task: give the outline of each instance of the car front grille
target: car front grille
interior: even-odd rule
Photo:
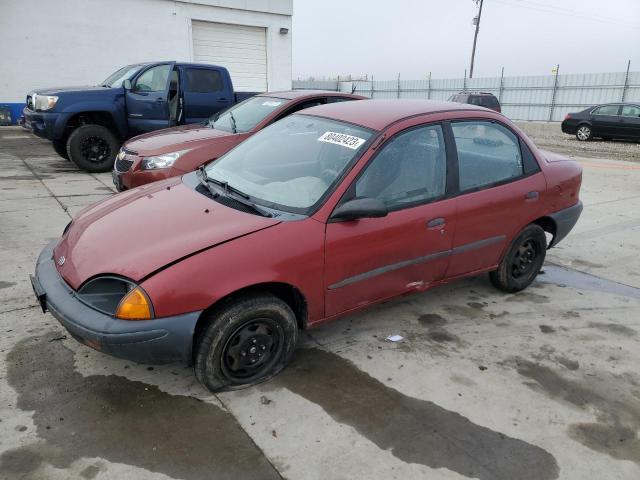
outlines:
[[[122,147],[116,158],[115,162],[114,167],[116,171],[122,173],[126,172],[130,169],[133,164],[138,152]]]
[[[116,159],[115,165],[115,169],[119,172],[123,173],[128,171],[131,167],[133,164],[133,160],[127,159],[126,157],[123,159]]]

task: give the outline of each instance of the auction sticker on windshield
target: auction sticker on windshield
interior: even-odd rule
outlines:
[[[262,106],[276,107],[280,105],[283,102],[275,101],[266,101],[262,103]]]
[[[318,141],[340,145],[354,150],[360,147],[366,140],[362,138],[345,134],[333,132],[328,131],[318,138]]]

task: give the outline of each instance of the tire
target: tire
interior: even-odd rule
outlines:
[[[103,126],[94,124],[80,126],[73,131],[69,137],[67,143],[67,152],[70,159],[81,169],[92,173],[107,172],[112,170],[116,156],[120,147],[120,143],[116,136],[107,128]]]
[[[58,155],[63,158],[67,160],[69,160],[69,156],[68,156],[66,144],[67,144],[66,140],[53,140],[52,143],[53,148]]]
[[[539,225],[531,224],[522,230],[512,243],[497,270],[490,272],[489,276],[493,285],[500,290],[510,293],[518,292],[529,286],[538,274],[545,260],[547,245],[547,239],[544,231]]]
[[[576,136],[577,140],[582,141],[587,141],[591,139],[592,137],[592,130],[590,126],[585,124],[582,124],[577,127],[576,134]]]
[[[206,323],[195,340],[194,359],[194,369],[196,377],[203,386],[212,392],[240,389],[268,380],[281,371],[289,362],[294,351],[298,335],[298,329],[295,314],[285,302],[270,294],[256,294],[241,297],[211,312],[203,319]]]

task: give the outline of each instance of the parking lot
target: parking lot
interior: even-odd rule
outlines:
[[[640,257],[640,144],[623,142],[581,142],[558,133],[558,124],[519,123],[542,147],[577,156],[584,169],[581,195],[586,209],[570,236],[548,253],[544,272],[526,291],[508,295],[495,290],[485,276],[463,280],[435,290],[390,302],[304,333],[293,364],[272,381],[249,389],[212,395],[199,386],[190,368],[174,365],[151,367],[109,357],[73,341],[50,314],[43,315],[33,296],[28,277],[44,244],[59,236],[71,217],[85,206],[113,194],[110,174],[87,174],[56,155],[49,143],[14,127],[0,128],[0,463],[1,479],[151,479],[270,479],[414,479],[546,480],[551,479],[640,479]],[[404,337],[396,343],[385,339],[395,334]]]

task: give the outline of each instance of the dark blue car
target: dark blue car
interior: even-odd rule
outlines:
[[[248,97],[254,93],[235,93],[229,73],[225,67],[201,64],[181,63],[170,61],[129,65],[118,70],[97,86],[51,88],[32,91],[27,95],[26,106],[23,111],[22,125],[36,135],[51,140],[57,153],[63,157],[71,160],[84,170],[91,172],[106,172],[112,169],[115,157],[121,145],[126,139],[142,133],[183,124],[200,122]]]

